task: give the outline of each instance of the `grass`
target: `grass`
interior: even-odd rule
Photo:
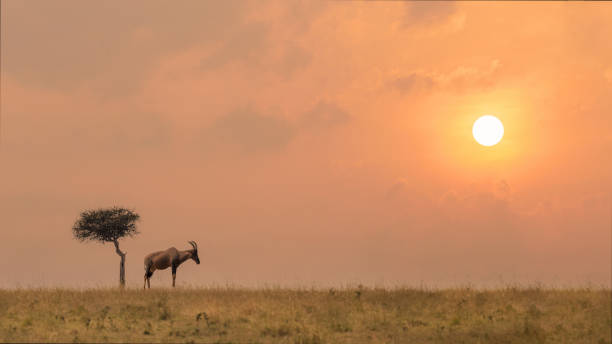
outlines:
[[[128,290],[98,289],[79,290],[63,289],[44,289],[0,290],[0,342],[143,342],[222,343],[513,343],[611,343],[611,293],[609,289],[575,289],[509,288],[494,290],[477,290],[466,288],[435,290],[401,288],[393,289],[371,289],[359,287],[335,290],[270,288],[262,289],[221,288]]]

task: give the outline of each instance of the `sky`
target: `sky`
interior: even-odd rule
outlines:
[[[610,286],[612,265],[612,44],[612,3],[279,1],[2,1],[0,171],[1,287],[73,286],[116,286],[119,261],[112,244],[79,243],[70,230],[82,210],[114,206],[128,207],[140,214],[139,235],[119,242],[126,256],[128,287],[141,287],[143,280],[145,254],[173,246],[188,250],[190,239],[198,242],[201,266],[188,261],[177,270],[177,286],[204,285],[328,287],[362,284],[370,286],[491,287],[511,285]],[[500,144],[483,147],[472,138],[472,123],[486,113],[500,118],[506,131]],[[170,270],[155,272],[151,286],[170,286]]]

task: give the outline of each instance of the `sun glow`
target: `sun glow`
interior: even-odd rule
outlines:
[[[494,116],[486,115],[479,118],[474,122],[472,130],[473,136],[476,141],[480,144],[487,147],[495,145],[500,142],[504,134],[504,127],[502,123],[499,119]]]

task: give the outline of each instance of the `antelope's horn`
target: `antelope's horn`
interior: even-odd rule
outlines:
[[[188,241],[189,245],[190,243],[194,249],[197,250],[197,244],[193,241]]]

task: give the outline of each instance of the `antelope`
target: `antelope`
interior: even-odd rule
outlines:
[[[152,253],[146,256],[144,260],[145,273],[144,278],[145,284],[144,289],[146,289],[146,285],[150,290],[150,279],[155,270],[163,270],[171,266],[172,268],[172,287],[175,287],[176,271],[179,265],[186,261],[188,259],[193,259],[198,264],[200,264],[197,245],[194,241],[189,241],[193,249],[181,251],[177,250],[174,246],[164,251],[160,251]]]

